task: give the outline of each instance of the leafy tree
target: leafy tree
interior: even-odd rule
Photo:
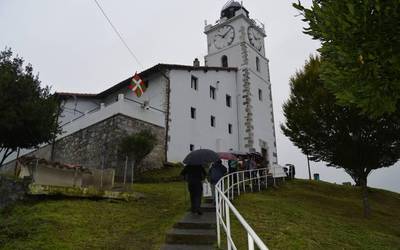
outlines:
[[[8,156],[19,148],[31,148],[43,143],[50,142],[59,131],[57,120],[58,103],[54,95],[50,94],[50,87],[41,88],[38,76],[33,76],[33,67],[29,64],[23,68],[24,60],[17,56],[13,58],[11,49],[6,49],[0,52],[0,155],[3,155],[0,159],[0,168]]]
[[[348,0],[344,1],[330,0],[313,0],[312,6],[308,9],[300,3],[293,3],[294,7],[299,10],[309,26],[304,29],[305,33],[321,41],[322,46],[319,50],[322,58],[321,77],[328,88],[335,94],[339,104],[346,105],[356,105],[365,113],[377,117],[395,112],[400,100],[400,0]]]
[[[144,158],[153,150],[157,143],[157,139],[155,135],[149,130],[142,130],[141,132],[134,134],[128,136],[123,139],[120,144],[120,152],[127,157],[127,160],[133,163],[132,171],[137,168]],[[133,180],[133,172],[131,175],[132,182]]]
[[[396,112],[390,115],[385,115],[378,119],[373,119],[366,115],[361,114],[360,109],[356,107],[341,106],[336,103],[336,98],[325,86],[320,76],[321,64],[320,57],[310,57],[303,70],[299,71],[290,79],[291,95],[283,107],[286,122],[280,126],[284,134],[304,153],[308,153],[313,161],[325,161],[330,166],[342,168],[351,176],[358,185],[362,186],[363,194],[364,215],[368,218],[370,211],[367,188],[367,178],[374,169],[392,166],[400,157],[400,113]]]

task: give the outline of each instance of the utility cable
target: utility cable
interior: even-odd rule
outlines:
[[[122,36],[113,24],[110,19],[107,15],[104,10],[101,6],[97,0],[94,0],[94,1],[104,16],[107,20],[109,24],[110,24],[114,31],[117,35],[121,41],[127,49],[136,62],[140,65],[141,68],[143,68],[143,66],[141,63],[130,48],[129,47],[125,41]]]

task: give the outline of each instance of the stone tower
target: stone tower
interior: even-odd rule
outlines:
[[[277,154],[271,88],[269,72],[269,62],[265,55],[265,49],[264,38],[266,37],[264,25],[250,18],[249,11],[238,2],[231,0],[222,8],[220,18],[215,25],[206,25],[204,33],[207,35],[207,41],[208,53],[205,57],[205,66],[238,67],[237,84],[237,90],[239,142],[239,150],[247,152],[255,151],[263,153],[269,161],[273,163],[277,163]]]

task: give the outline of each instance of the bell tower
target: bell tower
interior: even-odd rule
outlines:
[[[208,53],[205,57],[206,65],[211,66],[222,66],[222,58],[225,54],[228,60],[228,66],[237,67],[249,64],[251,59],[256,59],[250,57],[257,55],[266,59],[265,56],[264,39],[266,36],[264,26],[263,24],[250,18],[248,10],[238,2],[231,0],[222,8],[220,18],[215,25],[207,25],[204,32],[207,36],[207,45]],[[247,55],[243,54],[244,50],[251,50],[252,53]],[[246,45],[246,49],[242,47]]]
[[[270,162],[277,163],[277,158],[275,132],[272,102],[271,86],[269,72],[269,62],[265,55],[265,45],[264,40],[266,36],[264,24],[250,18],[249,11],[240,3],[230,0],[223,7],[221,11],[219,20],[213,25],[206,25],[204,32],[207,36],[207,48],[208,52],[205,58],[205,66],[230,67],[234,67],[238,68],[237,82],[228,84],[236,84],[237,94],[239,130],[239,146],[238,150],[246,152],[256,151],[265,153]]]

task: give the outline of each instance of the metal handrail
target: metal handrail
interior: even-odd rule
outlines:
[[[267,168],[260,169],[239,171],[229,174],[220,179],[215,186],[215,199],[216,209],[217,231],[217,235],[218,247],[220,247],[221,241],[221,224],[226,234],[227,242],[227,250],[236,249],[237,248],[232,238],[230,223],[230,210],[232,212],[247,232],[248,240],[248,249],[253,250],[255,245],[262,250],[268,250],[268,248],[234,206],[230,200],[234,198],[235,188],[240,196],[241,186],[243,187],[243,192],[246,192],[246,183],[250,181],[250,188],[253,192],[253,184],[256,180],[259,192],[261,189],[261,181],[265,178],[265,186],[267,189]]]

